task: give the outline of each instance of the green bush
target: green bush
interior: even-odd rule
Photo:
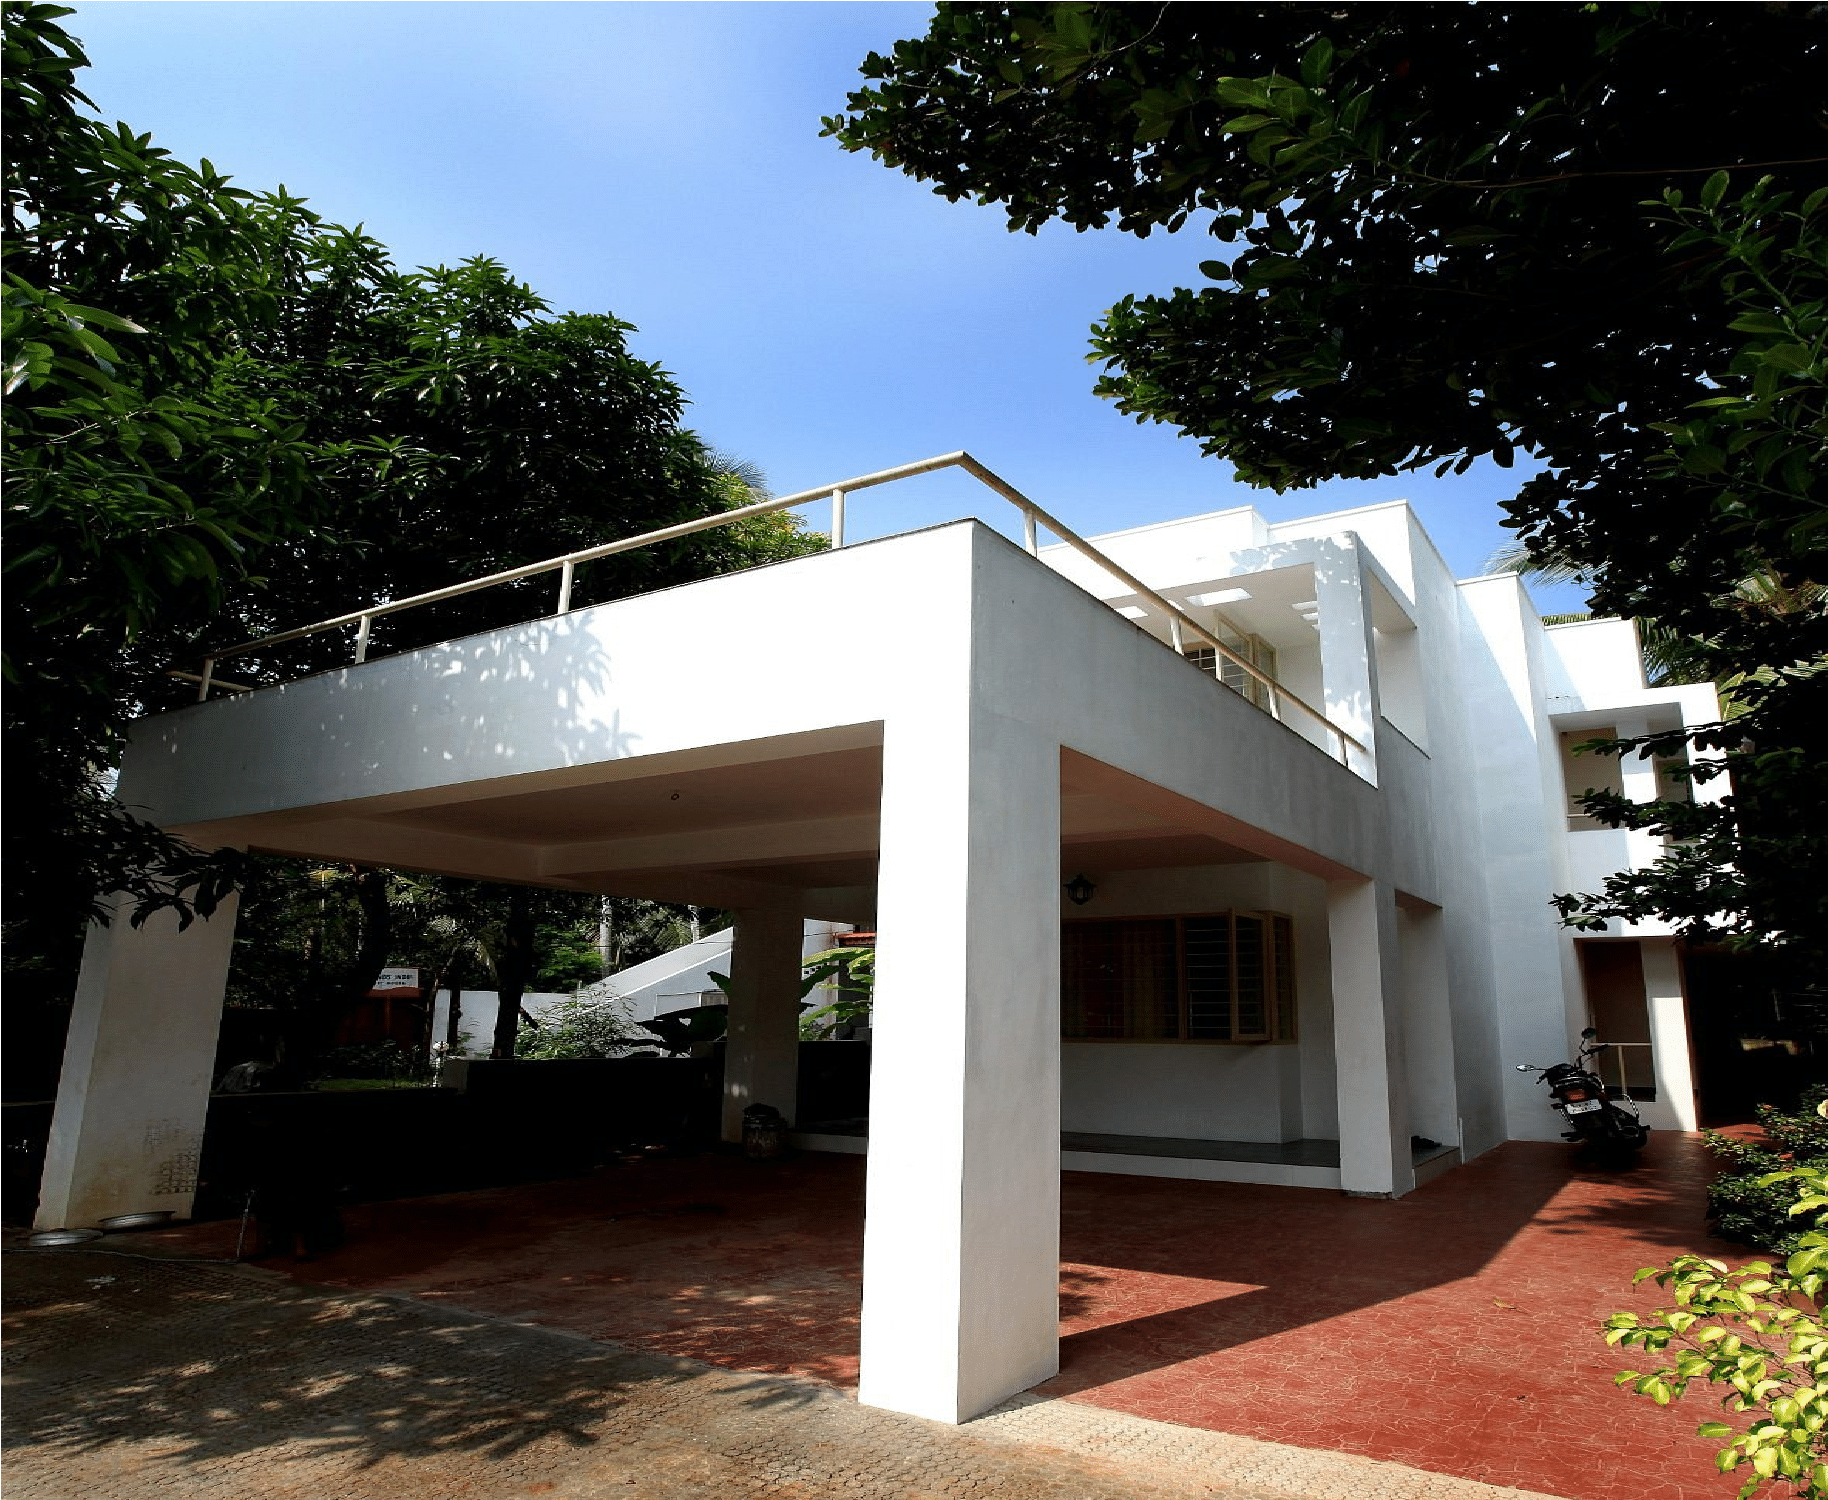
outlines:
[[[1614,1314],[1604,1326],[1608,1344],[1639,1347],[1673,1361],[1649,1372],[1623,1371],[1614,1380],[1663,1406],[1684,1395],[1693,1381],[1726,1388],[1720,1404],[1731,1420],[1702,1422],[1696,1435],[1729,1442],[1715,1454],[1717,1467],[1725,1474],[1748,1464],[1752,1472],[1738,1493],[1745,1500],[1767,1485],[1785,1485],[1795,1500],[1828,1500],[1828,1452],[1823,1431],[1828,1422],[1828,1339],[1819,1304],[1828,1275],[1828,1171],[1800,1168],[1769,1174],[1758,1183],[1785,1198],[1789,1220],[1810,1227],[1794,1235],[1796,1247],[1779,1269],[1760,1261],[1732,1270],[1723,1263],[1696,1256],[1680,1256],[1667,1267],[1639,1270],[1633,1285],[1652,1279],[1673,1294],[1677,1307],[1658,1309],[1646,1317],[1626,1312]]]
[[[320,1057],[313,1071],[314,1082],[329,1079],[356,1079],[406,1081],[423,1079],[428,1073],[421,1060],[391,1039],[382,1041],[344,1046],[329,1050]]]
[[[1772,1175],[1792,1169],[1828,1170],[1828,1118],[1820,1110],[1828,1095],[1828,1085],[1815,1085],[1805,1091],[1797,1113],[1786,1113],[1771,1105],[1758,1106],[1757,1116],[1766,1138],[1760,1142],[1742,1141],[1711,1131],[1704,1136],[1709,1147],[1728,1167],[1709,1187],[1708,1213],[1716,1236],[1782,1257],[1794,1254],[1803,1235],[1791,1213],[1796,1193]]]
[[[602,1001],[582,1001],[574,998],[550,1008],[536,1027],[522,1027],[516,1037],[515,1056],[530,1059],[597,1059],[621,1056],[634,1047],[653,1041],[630,1019],[627,1002],[619,998]]]

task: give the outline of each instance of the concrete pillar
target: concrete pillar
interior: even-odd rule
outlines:
[[[1657,1093],[1657,1114],[1666,1118],[1674,1129],[1692,1131],[1698,1129],[1698,1111],[1680,956],[1671,940],[1646,940],[1639,943]]]
[[[1377,696],[1375,642],[1371,606],[1357,549],[1330,543],[1321,546],[1314,569],[1322,681],[1321,708],[1327,718],[1366,748],[1362,751],[1347,747],[1346,764],[1365,778],[1375,780],[1375,735]]]
[[[136,929],[121,906],[108,926],[92,925],[85,945],[46,1156],[37,1221],[38,1228],[87,1227],[115,1214],[166,1209],[183,1217],[192,1209],[235,922],[233,899],[181,932],[172,914],[161,911]]]
[[[725,1141],[741,1141],[743,1110],[754,1103],[771,1105],[792,1121],[796,1103],[803,927],[801,916],[793,910],[755,908],[737,910],[731,954],[722,1128]]]
[[[1341,1186],[1347,1192],[1398,1197],[1414,1188],[1403,1052],[1403,972],[1394,893],[1388,883],[1358,880],[1329,882],[1328,911],[1341,1153]]]
[[[1057,1373],[1059,1237],[1059,747],[1022,724],[962,704],[957,712],[890,720],[885,741],[859,1400],[866,1404],[958,1423]]]

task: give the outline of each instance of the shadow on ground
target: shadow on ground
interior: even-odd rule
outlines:
[[[161,1457],[199,1465],[284,1443],[305,1444],[318,1459],[341,1454],[366,1468],[391,1458],[466,1451],[500,1460],[542,1442],[581,1447],[602,1443],[605,1420],[620,1407],[664,1408],[669,1388],[696,1376],[697,1368],[579,1341],[565,1360],[531,1367],[514,1344],[515,1329],[480,1319],[436,1319],[410,1302],[367,1296],[321,1299],[268,1277],[251,1297],[247,1273],[94,1251],[53,1251],[91,1265],[80,1299],[38,1282],[28,1252],[9,1256],[9,1441],[79,1455],[131,1440],[157,1440]],[[749,1408],[790,1408],[816,1398],[813,1387],[757,1376],[727,1394]]]

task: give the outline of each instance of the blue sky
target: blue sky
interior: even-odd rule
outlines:
[[[820,138],[820,117],[840,110],[867,53],[925,30],[927,4],[833,0],[397,3],[99,0],[63,20],[93,61],[81,84],[107,120],[122,119],[186,161],[206,157],[246,188],[287,187],[332,221],[363,225],[408,265],[492,255],[561,309],[612,313],[637,327],[632,347],[674,374],[693,402],[688,422],[717,447],[758,463],[781,494],[964,447],[1083,533],[1254,503],[1273,519],[1403,497],[1412,500],[1457,574],[1470,577],[1504,538],[1497,506],[1519,477],[1483,464],[1462,478],[1343,482],[1281,496],[1246,488],[1168,427],[1140,427],[1091,394],[1088,328],[1118,297],[1197,284],[1203,235],[1008,234],[1000,210],[945,202],[922,185]],[[1002,504],[957,476],[935,476],[860,495],[849,509],[853,539],[977,512],[1000,525]],[[1580,608],[1576,590],[1543,591],[1545,609]]]

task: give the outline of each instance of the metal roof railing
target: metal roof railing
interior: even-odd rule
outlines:
[[[1022,513],[1025,550],[1039,556],[1039,530],[1045,529],[1126,587],[1165,618],[1171,648],[1181,653],[1192,636],[1266,689],[1271,716],[1285,722],[1290,709],[1321,733],[1327,751],[1349,765],[1349,750],[1366,754],[1363,744],[1225,643],[1180,606],[1147,585],[966,452],[959,451],[763,501],[366,608],[219,650],[203,658],[200,673],[174,671],[169,675],[198,683],[198,701],[207,701],[213,689],[240,692],[255,690],[253,685],[224,680],[215,671],[220,662],[337,629],[356,627],[353,663],[365,662],[374,620],[482,590],[554,572],[559,574],[555,615],[569,613],[576,569],[580,564],[828,498],[832,504],[831,546],[845,546],[846,501],[855,492],[952,467],[965,471]]]

